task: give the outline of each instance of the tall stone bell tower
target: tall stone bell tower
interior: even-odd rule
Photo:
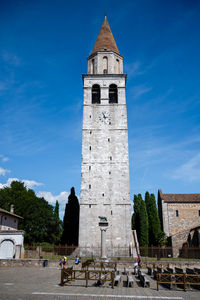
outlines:
[[[117,254],[120,248],[123,253],[129,251],[129,246],[132,240],[131,225],[131,209],[129,185],[129,168],[128,145],[127,115],[126,106],[126,74],[123,73],[123,58],[119,52],[106,17],[105,18],[91,54],[88,58],[88,73],[83,76],[83,88],[84,92],[83,115],[82,144],[81,196],[80,200],[79,247],[93,248],[93,252],[100,253],[96,250],[100,245],[101,239],[100,230],[98,224],[98,216],[106,216],[109,224],[106,234],[106,244],[108,255]]]

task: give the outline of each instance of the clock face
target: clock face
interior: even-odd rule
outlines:
[[[110,116],[109,113],[103,111],[99,116],[99,119],[102,123],[109,124],[111,119],[110,120]]]

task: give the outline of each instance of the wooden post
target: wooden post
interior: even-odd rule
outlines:
[[[88,286],[88,271],[85,271],[86,285],[87,288]]]
[[[114,289],[114,272],[112,272],[111,275],[112,289]]]
[[[64,279],[63,277],[64,273],[63,275],[63,269],[61,269],[61,285],[65,284],[64,283]]]
[[[184,286],[184,291],[186,291],[186,274],[183,274],[183,278]]]
[[[159,282],[158,284],[160,277],[159,279],[160,275],[158,272],[157,277],[157,292],[159,289]]]

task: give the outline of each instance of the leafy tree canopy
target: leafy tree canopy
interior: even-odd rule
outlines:
[[[17,181],[13,181],[10,187],[6,187],[0,190],[0,207],[6,210],[10,211],[10,205],[14,203],[14,212],[19,215],[23,217],[19,224],[19,229],[24,230],[25,232],[25,243],[30,244],[45,242],[51,243],[55,243],[55,236],[54,232],[55,228],[55,219],[53,206],[50,205],[44,198],[40,198],[36,196],[35,192],[31,189],[27,189],[22,182]]]

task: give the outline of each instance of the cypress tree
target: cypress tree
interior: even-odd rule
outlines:
[[[134,212],[132,216],[132,226],[133,230],[136,230],[137,234],[138,237],[140,234],[140,219],[139,215],[141,200],[141,198],[136,195],[134,195]]]
[[[63,231],[61,239],[61,244],[68,245],[78,245],[79,222],[79,204],[78,199],[75,194],[75,190],[72,186],[71,191],[71,192],[68,198],[68,203],[66,204],[64,217],[63,222]]]
[[[57,200],[56,199],[56,204],[54,210],[54,243],[57,244],[60,242],[62,231],[62,225],[61,225],[62,223],[60,219],[59,218],[59,204]]]
[[[140,212],[140,233],[139,242],[140,246],[148,246],[148,217],[145,203],[143,199],[141,199]]]
[[[134,195],[134,213],[132,217],[132,221],[133,229],[135,229],[136,230],[139,243],[140,246],[147,246],[148,244],[148,218],[146,210],[146,207],[141,195],[141,194],[136,195],[138,196]]]
[[[149,228],[149,245],[152,245],[157,246],[159,242],[163,236],[161,229],[159,216],[158,215],[158,211],[156,205],[155,195],[153,194],[149,195],[148,191],[147,193],[146,191],[145,197],[146,211],[147,209]]]

